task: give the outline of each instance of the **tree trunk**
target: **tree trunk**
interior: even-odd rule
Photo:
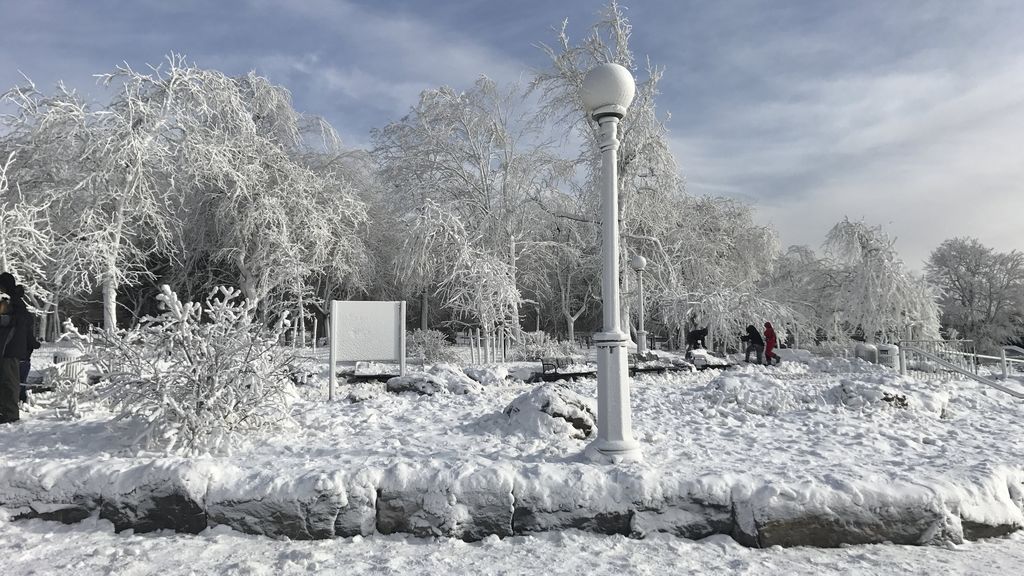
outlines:
[[[428,328],[428,314],[429,310],[428,305],[428,299],[429,301],[428,293],[426,289],[424,289],[421,296],[421,330],[426,331]]]
[[[117,327],[116,306],[117,286],[116,279],[113,272],[108,272],[104,274],[102,290],[103,296],[103,327],[106,332],[111,333],[115,331]]]
[[[103,328],[108,333],[113,333],[117,328],[117,318],[116,303],[118,284],[117,255],[120,249],[124,220],[124,204],[118,201],[114,214],[112,226],[114,232],[111,244],[105,258],[105,268],[102,275],[103,307]]]
[[[520,303],[516,301],[514,308],[512,322],[511,320],[512,335],[515,341],[521,342],[522,328],[520,324]],[[510,262],[509,262],[516,285],[518,288],[518,273],[516,263],[516,240],[510,239]]]
[[[304,321],[304,305],[303,292],[300,290],[298,297],[298,318],[297,320],[299,328],[299,338],[301,343],[301,347],[305,347],[306,339],[306,333]]]

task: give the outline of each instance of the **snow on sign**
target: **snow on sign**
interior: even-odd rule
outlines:
[[[329,399],[333,400],[337,377],[336,370],[337,362],[376,361],[397,363],[400,368],[400,375],[405,375],[405,301],[332,301],[330,312],[330,378]]]

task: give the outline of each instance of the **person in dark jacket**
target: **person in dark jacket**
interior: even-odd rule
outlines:
[[[706,347],[705,341],[708,333],[708,328],[706,328],[689,331],[686,336],[687,351],[694,349],[702,348]]]
[[[745,353],[745,362],[750,363],[750,353],[755,352],[757,357],[757,364],[763,364],[764,342],[757,328],[753,325],[748,325],[746,329],[746,334],[741,337],[741,341],[746,342]]]
[[[19,402],[28,402],[28,377],[31,371],[31,356],[34,351],[41,347],[41,343],[36,339],[35,332],[35,318],[30,312],[25,315],[27,328],[28,344],[26,348],[26,355],[19,359],[19,379],[20,383],[19,398]],[[16,285],[11,301],[19,301],[24,303],[25,290],[23,285]]]
[[[20,360],[28,356],[31,333],[32,317],[24,304],[23,291],[18,291],[14,276],[4,271],[0,276],[0,291],[8,297],[3,313],[0,313],[0,424],[15,422],[20,419],[18,400],[20,389]]]
[[[781,357],[774,353],[774,351],[778,343],[776,334],[773,327],[770,322],[765,322],[764,325],[765,355],[765,361],[766,365],[771,365],[774,359],[776,364],[781,364]]]

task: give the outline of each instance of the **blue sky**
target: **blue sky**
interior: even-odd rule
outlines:
[[[828,229],[844,216],[885,226],[912,268],[945,238],[968,235],[1001,250],[1024,249],[1024,3],[1013,0],[931,1],[635,0],[625,6],[633,27],[633,50],[666,70],[658,108],[670,114],[671,141],[691,193],[731,196],[753,204],[760,221],[774,225],[785,244],[802,243],[819,248]],[[568,17],[571,35],[579,39],[595,20],[605,1],[447,1],[275,0],[223,1],[0,0],[0,87],[18,83],[22,72],[44,88],[61,80],[85,93],[96,93],[91,75],[108,71],[123,60],[136,67],[159,62],[173,50],[202,65],[234,74],[255,70],[292,90],[297,109],[327,117],[350,145],[367,146],[371,129],[403,116],[422,90],[444,84],[466,88],[482,73],[505,83],[527,77],[546,60],[536,44],[554,42],[554,30]]]

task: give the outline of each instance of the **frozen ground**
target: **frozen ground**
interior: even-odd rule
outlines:
[[[347,501],[374,490],[430,492],[412,508],[402,501],[395,505],[419,515],[427,534],[467,520],[463,502],[478,506],[494,486],[541,509],[560,513],[579,509],[618,511],[638,503],[653,509],[675,506],[682,496],[719,506],[728,517],[760,522],[812,513],[841,516],[850,510],[867,511],[890,523],[892,506],[909,502],[926,513],[923,522],[964,524],[1021,527],[1024,473],[1019,451],[1024,435],[1021,407],[1007,396],[973,382],[919,374],[909,378],[857,360],[811,357],[774,367],[742,365],[729,370],[637,376],[632,391],[634,430],[644,449],[644,462],[620,466],[594,465],[581,456],[586,443],[565,420],[511,420],[502,412],[512,401],[536,389],[538,385],[494,378],[467,394],[393,394],[380,383],[341,385],[336,403],[324,402],[324,374],[302,389],[291,429],[252,441],[231,455],[189,460],[130,450],[131,426],[111,421],[111,413],[89,404],[81,420],[63,420],[44,402],[32,409],[18,426],[0,428],[0,502],[69,501],[74,494],[108,494],[112,482],[122,494],[138,479],[180,478],[200,498],[224,502],[291,494],[315,496],[335,489]],[[656,545],[583,536],[537,536],[537,546],[609,547],[622,555]],[[680,519],[656,513],[640,518],[639,533],[654,535]],[[557,385],[584,398],[596,397],[596,381],[587,379]],[[406,546],[415,551],[414,540],[375,538],[380,547]],[[8,524],[7,533],[30,533],[49,524]],[[157,463],[153,469],[121,474],[141,461]],[[485,556],[495,543],[466,548]],[[926,529],[926,541],[943,540],[943,534]],[[737,561],[766,558],[732,551]],[[561,520],[547,518],[536,525],[556,527]],[[511,365],[512,373],[521,374],[530,366]],[[720,542],[696,550],[718,550]],[[872,547],[881,558],[890,553]]]
[[[636,540],[620,536],[603,536],[574,531],[558,532],[469,543],[451,539],[422,539],[395,535],[347,538],[306,542],[274,540],[215,527],[199,535],[114,533],[110,522],[92,519],[70,526],[36,520],[10,523],[0,510],[0,548],[3,552],[4,575],[57,574],[68,576],[100,574],[137,575],[217,574],[266,575],[299,574],[341,574],[355,576],[366,574],[579,574],[598,575],[655,574],[800,576],[848,575],[953,574],[968,575],[1019,574],[1024,566],[1024,537],[1018,535],[946,547],[867,545],[836,549],[790,548],[749,549],[739,545],[726,536],[716,536],[697,542],[665,535]]]

